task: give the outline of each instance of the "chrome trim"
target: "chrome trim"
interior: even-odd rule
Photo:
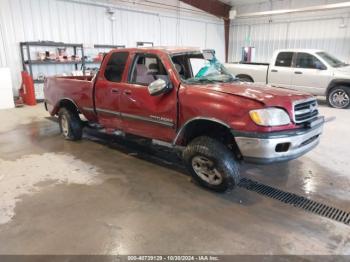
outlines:
[[[302,110],[297,110],[299,111],[295,112],[295,115],[301,115],[307,113],[311,112],[310,111],[310,109],[306,109]]]
[[[180,137],[184,131],[187,125],[194,121],[199,120],[205,120],[217,123],[222,125],[230,129],[230,126],[222,121],[215,118],[214,118],[196,117],[191,119],[190,119],[187,121],[182,126],[177,133],[177,134],[172,143],[174,145],[176,145],[177,142]]]
[[[86,107],[81,108],[85,111],[89,112],[93,112],[96,111],[92,108]]]
[[[313,97],[311,98],[301,100],[293,101],[292,106],[293,119],[294,123],[298,124],[306,122],[318,116],[318,114],[315,116],[313,116],[301,121],[297,121],[296,118],[297,114],[298,115],[304,114],[308,112],[307,109],[302,110],[300,110],[305,112],[300,113],[300,111],[298,111],[298,114],[295,110],[295,106],[296,106],[303,103],[313,102],[313,100],[316,104],[316,109],[314,110],[318,110],[318,103],[316,98]],[[311,110],[310,111],[309,109],[310,113],[312,113]]]
[[[120,117],[121,117],[121,113],[117,111],[109,110],[100,108],[96,108],[96,111],[102,113],[114,115]]]
[[[109,110],[100,108],[96,108],[96,111],[100,113],[108,114],[119,117],[124,118],[135,120],[137,120],[151,123],[158,124],[163,126],[170,127],[170,128],[174,127],[174,123],[172,122],[161,120],[155,119],[151,117],[145,117],[137,115],[119,112],[117,111]],[[91,108],[85,108],[83,108],[88,110],[86,111],[90,111]]]
[[[263,162],[270,163],[275,162],[280,160],[287,161],[295,158],[307,153],[315,147],[319,142],[323,129],[323,123],[315,128],[311,129],[307,132],[300,134],[291,135],[287,137],[268,138],[240,137],[235,137],[236,142],[244,159],[245,158],[250,159],[255,159],[254,163],[255,162]],[[276,146],[281,143],[290,143],[289,151],[283,152],[276,152]],[[315,138],[314,140],[308,143],[304,144],[304,143],[313,138]]]
[[[293,105],[294,105],[307,102],[314,101],[314,99],[317,103],[317,99],[314,97],[309,97],[311,98],[296,100],[297,101],[293,101]]]
[[[172,122],[165,121],[154,119],[150,117],[145,117],[137,115],[129,114],[125,113],[121,113],[121,116],[124,118],[128,118],[134,120],[138,120],[153,123],[158,124],[169,127],[173,127],[174,125],[174,123]]]

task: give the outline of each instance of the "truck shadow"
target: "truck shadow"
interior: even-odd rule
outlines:
[[[180,153],[176,153],[172,148],[168,148],[164,146],[153,145],[148,139],[138,138],[132,137],[131,139],[102,133],[90,128],[84,128],[84,139],[97,143],[131,156],[174,171],[178,172],[187,176],[191,177],[186,168],[182,160]],[[194,180],[190,179],[191,183],[195,184],[199,190],[212,194],[225,201],[245,206],[252,206],[262,201],[262,197],[254,193],[248,191],[238,186],[231,192],[223,193],[216,193],[208,189],[206,189],[197,184]],[[242,170],[242,177],[246,177],[244,167]]]
[[[129,155],[164,167],[169,168],[186,175],[189,175],[184,165],[180,155],[174,152],[173,149],[162,146],[158,146],[151,143],[149,139],[138,138],[132,137],[133,138],[111,135],[102,133],[90,128],[84,128],[84,138],[89,140],[103,145]]]
[[[306,164],[301,158],[293,161],[284,163],[279,163],[272,165],[261,165],[243,164],[241,167],[241,177],[257,182],[261,184],[270,186],[276,189],[297,194],[303,196],[307,196],[321,201],[338,203],[343,202],[336,198],[331,200],[321,192],[328,189],[331,190],[333,186],[328,184],[329,180],[325,174],[335,173],[308,159]],[[162,146],[154,145],[148,139],[138,138],[134,138],[130,139],[101,133],[93,129],[86,128],[84,134],[84,138],[137,158],[178,172],[190,177],[190,175],[185,167],[180,154],[174,153],[173,149]],[[215,194],[219,197],[234,202],[238,202],[245,205],[251,205],[262,200],[257,198],[257,194],[247,191],[243,188],[239,187],[229,194]],[[313,184],[312,193],[310,190],[311,184]]]
[[[330,200],[321,192],[329,188],[334,186],[324,185],[325,180],[329,181],[326,174],[333,173],[332,171],[308,159],[306,163],[302,158],[290,162],[271,165],[257,165],[245,164],[241,166],[241,177],[245,178],[285,191],[315,198],[316,200],[320,200],[328,202]],[[185,167],[180,154],[175,153],[173,149],[162,146],[152,144],[150,140],[138,137],[125,137],[107,134],[91,128],[84,128],[84,139],[107,147],[125,154],[148,162],[183,174],[190,178],[190,175]],[[244,205],[251,205],[262,200],[256,193],[249,192],[243,188],[238,188],[229,194],[214,194],[231,202],[238,202]],[[309,192],[311,183],[313,186],[313,192]],[[333,202],[339,203],[339,199],[335,198]],[[46,118],[56,122],[56,119]],[[201,190],[206,190],[199,186],[197,187]]]

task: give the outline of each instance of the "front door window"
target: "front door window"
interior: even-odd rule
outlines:
[[[160,59],[157,56],[153,55],[142,54],[138,54],[135,59],[135,61],[132,69],[130,83],[147,86],[157,79],[162,79],[169,83],[169,78],[164,66]]]

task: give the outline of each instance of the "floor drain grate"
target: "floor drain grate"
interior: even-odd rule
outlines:
[[[278,200],[282,202],[307,211],[342,223],[350,226],[350,212],[349,212],[314,201],[302,196],[297,195],[293,193],[285,192],[281,190],[260,183],[246,178],[242,178],[238,185],[240,187],[274,199]]]

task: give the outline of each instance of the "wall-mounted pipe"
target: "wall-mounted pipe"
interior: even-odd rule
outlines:
[[[294,13],[310,12],[323,11],[345,8],[350,8],[350,2],[341,2],[343,3],[328,4],[301,8],[291,9],[284,9],[268,11],[238,14],[237,13],[236,18],[250,18],[266,16],[278,15]]]

